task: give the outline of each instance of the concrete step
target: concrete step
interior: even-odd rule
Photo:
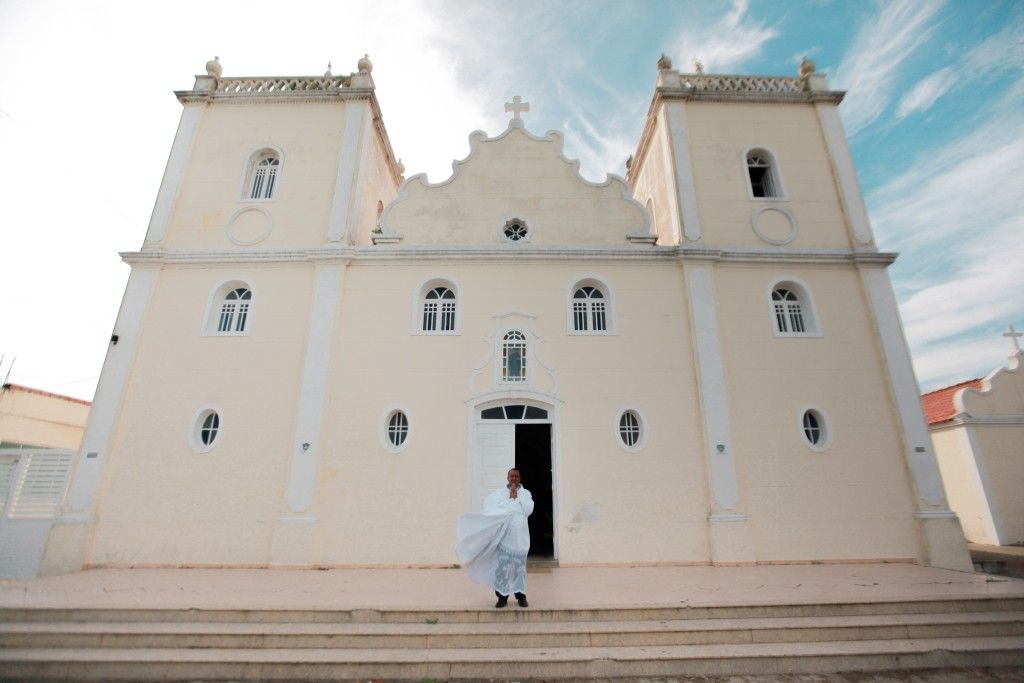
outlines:
[[[0,650],[0,676],[8,680],[133,681],[158,680],[258,681],[404,679],[470,680],[475,679],[563,679],[700,675],[738,675],[756,673],[814,673],[972,667],[1021,666],[1024,662],[1024,637],[942,638],[799,643],[689,645],[616,647],[522,648],[511,654],[505,649],[272,649],[223,649],[11,648]]]
[[[477,623],[244,623],[36,622],[0,623],[0,647],[7,648],[413,648],[429,649],[460,648],[602,647],[842,641],[997,636],[1024,636],[1024,612],[960,612],[956,613],[692,620]]]
[[[193,622],[270,623],[424,623],[430,621],[441,623],[478,623],[601,621],[628,621],[847,616],[972,612],[1024,612],[1024,598],[985,597],[981,598],[941,600],[871,601],[845,603],[767,604],[652,606],[648,607],[544,609],[539,607],[523,609],[512,606],[506,609],[353,609],[349,610],[225,609],[37,608],[0,608],[0,623],[28,622]]]

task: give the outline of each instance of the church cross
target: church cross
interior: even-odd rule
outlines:
[[[1016,331],[1011,323],[1007,332],[1002,333],[1002,336],[1010,338],[1015,348],[1015,352],[1021,352],[1021,347],[1018,339],[1024,336],[1024,333]]]
[[[528,112],[530,109],[529,103],[523,102],[521,96],[517,95],[513,97],[512,102],[506,102],[504,106],[505,108],[505,112],[513,112],[513,118],[509,125],[520,127],[523,125],[521,117],[521,112]]]

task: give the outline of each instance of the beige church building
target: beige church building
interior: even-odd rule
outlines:
[[[471,151],[442,183],[405,175],[387,135],[367,58],[349,76],[225,78],[216,59],[178,98],[184,108],[142,248],[122,255],[131,272],[67,497],[48,541],[44,572],[103,566],[451,566],[457,515],[472,509],[517,465],[537,504],[531,520],[532,555],[563,565],[714,564],[895,561],[971,570],[961,526],[947,505],[887,271],[896,256],[876,247],[839,115],[842,98],[806,60],[794,78],[680,73],[664,57],[627,176],[589,183],[564,153],[561,133],[531,130],[527,102],[513,98],[505,131],[468,133]]]

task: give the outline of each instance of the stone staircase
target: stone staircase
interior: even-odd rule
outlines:
[[[933,669],[959,667],[1018,667],[1024,665],[1024,598],[990,598],[949,600],[618,609],[386,610],[0,609],[0,680],[193,681],[434,680],[438,681],[621,678]]]

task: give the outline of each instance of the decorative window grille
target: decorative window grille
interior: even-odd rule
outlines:
[[[199,442],[205,447],[211,447],[219,432],[220,419],[218,414],[214,411],[206,411],[201,418],[199,433]]]
[[[505,238],[512,242],[517,242],[526,239],[529,233],[528,227],[524,221],[518,218],[514,218],[506,222],[503,232]]]
[[[260,158],[253,166],[249,199],[273,199],[276,187],[276,181],[280,163],[276,155],[270,154]]]
[[[508,405],[485,409],[481,411],[481,418],[485,420],[547,420],[549,414],[546,410],[532,406],[524,405]]]
[[[639,442],[641,433],[639,418],[635,412],[631,410],[627,410],[620,415],[619,424],[619,435],[624,445],[631,448],[636,446]]]
[[[805,411],[802,418],[803,435],[809,445],[816,450],[824,450],[828,445],[828,438],[826,422],[823,416],[816,410],[811,409]]]
[[[573,331],[607,331],[606,312],[606,306],[603,294],[600,290],[592,286],[585,286],[576,290],[573,296],[572,306],[573,310]]]
[[[16,482],[11,489],[11,500],[8,510],[8,517],[12,519],[46,519],[54,516],[57,512],[63,497],[73,458],[72,453],[58,453],[36,452],[23,455],[25,459]],[[9,478],[13,472],[6,474]]]
[[[769,155],[761,150],[754,150],[747,154],[747,167],[752,196],[757,197],[771,198],[780,196]]]
[[[217,332],[244,332],[246,327],[248,314],[251,302],[252,295],[249,289],[242,287],[229,291],[222,302]]]
[[[807,332],[802,307],[799,297],[791,290],[784,287],[777,287],[772,293],[773,310],[776,330],[781,333],[794,333],[798,334]]]
[[[455,331],[456,299],[454,292],[446,287],[436,287],[428,292],[423,303],[422,331]]]
[[[395,411],[390,416],[388,420],[387,432],[388,438],[393,447],[400,447],[407,439],[409,431],[409,426],[408,419],[404,412],[400,411]]]
[[[526,336],[519,331],[514,330],[504,335],[502,350],[502,380],[508,382],[526,382]]]

